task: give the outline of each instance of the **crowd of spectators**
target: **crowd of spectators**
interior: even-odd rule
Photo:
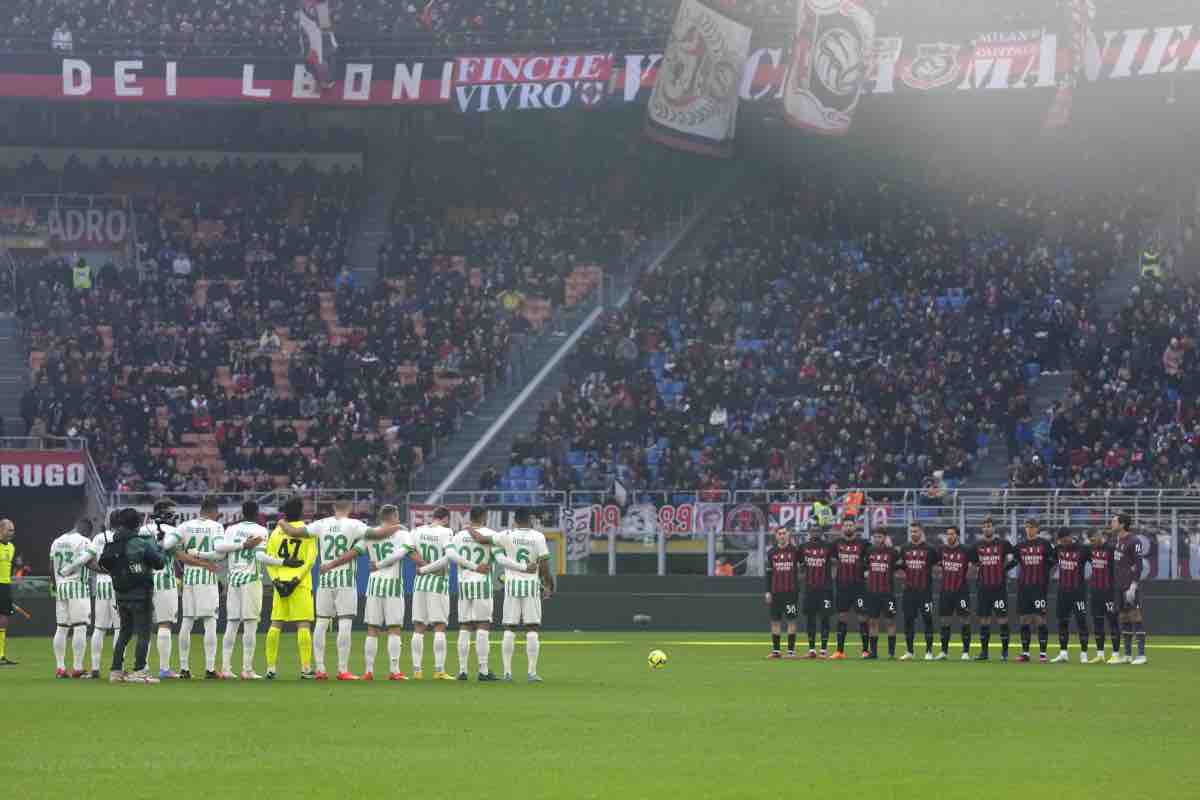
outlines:
[[[839,485],[918,486],[932,480],[951,485],[968,477],[981,450],[1005,446],[1018,455],[1020,424],[1028,423],[1030,383],[1041,373],[1068,369],[1076,355],[1072,333],[1094,316],[1094,289],[1112,270],[1137,223],[1116,198],[1080,197],[1010,186],[951,170],[932,170],[921,178],[818,181],[811,175],[768,183],[733,207],[698,260],[646,276],[627,306],[586,339],[571,364],[571,384],[541,412],[537,432],[516,442],[510,465],[538,470],[545,489],[606,488],[618,477],[627,488],[774,489]]]

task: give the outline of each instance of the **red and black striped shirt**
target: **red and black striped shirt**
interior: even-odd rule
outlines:
[[[832,573],[830,567],[830,562],[835,556],[834,547],[828,542],[809,542],[801,550],[807,591],[818,591],[830,588],[832,584]]]
[[[1106,543],[1100,546],[1091,548],[1090,561],[1091,572],[1088,581],[1090,587],[1093,592],[1112,593],[1115,583],[1114,579],[1115,551],[1112,545]]]
[[[836,545],[837,567],[837,582],[838,586],[847,588],[861,586],[865,569],[866,543],[860,539],[847,540],[843,539],[838,541]]]
[[[1076,592],[1084,587],[1084,568],[1091,556],[1090,547],[1076,544],[1071,544],[1064,547],[1059,547],[1056,551],[1057,562],[1059,567],[1058,578],[1059,590],[1063,592]]]
[[[940,554],[927,543],[906,545],[901,549],[900,562],[900,567],[905,573],[905,592],[910,592],[927,594],[932,591],[932,567],[939,562]]]
[[[943,548],[939,555],[942,572],[942,592],[959,592],[967,590],[967,576],[968,566],[972,559],[972,553],[960,545],[952,547],[948,546]]]
[[[799,550],[794,544],[789,544],[782,547],[773,547],[767,552],[766,569],[767,591],[778,594],[790,594],[798,592],[798,582],[801,563]]]
[[[992,589],[1003,587],[1006,583],[1006,574],[1011,565],[1007,562],[1014,551],[1014,547],[1008,540],[995,538],[991,541],[981,540],[972,551],[972,561],[978,565],[977,583],[980,587]]]
[[[1044,590],[1048,585],[1051,571],[1055,561],[1055,551],[1053,546],[1045,540],[1039,538],[1031,541],[1024,541],[1017,547],[1018,557],[1021,567],[1021,572],[1019,578],[1019,585],[1026,587],[1040,587]]]
[[[867,551],[867,592],[877,594],[893,594],[893,575],[898,566],[898,553],[894,548],[886,546],[872,547]]]

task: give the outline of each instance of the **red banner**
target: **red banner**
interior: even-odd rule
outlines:
[[[0,450],[0,489],[17,489],[83,487],[86,481],[86,469],[83,452],[79,451]]]

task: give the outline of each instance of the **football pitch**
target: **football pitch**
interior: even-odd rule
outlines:
[[[9,653],[21,666],[0,670],[7,796],[19,798],[117,799],[429,797],[604,798],[740,798],[791,796],[874,798],[1198,798],[1200,786],[1192,761],[1200,735],[1200,639],[1153,638],[1147,666],[1080,665],[1075,647],[1069,664],[965,663],[954,644],[949,662],[860,662],[854,635],[847,662],[765,661],[768,637],[736,634],[544,632],[539,668],[544,684],[526,683],[523,641],[518,639],[514,683],[434,682],[313,683],[299,681],[295,641],[286,636],[281,649],[281,680],[255,683],[195,681],[138,686],[54,679],[50,641],[39,638],[10,638]],[[653,647],[667,651],[670,664],[654,672],[645,659]],[[499,633],[495,633],[491,657],[494,671],[500,672]],[[193,668],[203,665],[202,640],[192,645]],[[361,636],[355,642],[351,667],[361,669]],[[451,630],[448,662],[455,669],[455,632]],[[410,672],[407,632],[401,666]],[[263,669],[261,635],[257,668]]]

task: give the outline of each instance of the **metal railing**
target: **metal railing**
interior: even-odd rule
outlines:
[[[82,438],[43,435],[41,436],[14,436],[0,437],[0,450],[58,450],[87,451],[87,440]]]

